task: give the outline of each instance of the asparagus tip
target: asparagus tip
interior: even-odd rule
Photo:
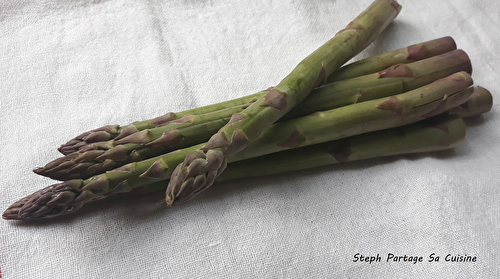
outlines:
[[[44,172],[44,168],[42,167],[38,167],[40,168],[33,169],[33,172],[39,175],[42,175]]]
[[[19,209],[9,207],[7,210],[6,209],[2,215],[2,218],[5,220],[15,220],[19,219],[18,214]]]
[[[187,201],[212,185],[217,177],[222,173],[227,166],[227,162],[222,151],[216,150],[207,150],[209,151],[196,150],[186,156],[184,162],[177,166],[172,173],[166,192],[166,202],[169,206],[178,203]]]
[[[81,188],[83,180],[79,179],[75,179],[51,185],[35,192],[25,197],[11,205],[2,215],[2,218],[8,220],[29,220],[49,218],[65,215],[74,212],[83,206],[84,203],[91,200],[94,196],[88,191],[84,191],[78,195],[74,190]]]
[[[6,220],[17,220],[21,219],[19,214],[22,208],[30,198],[30,196],[27,196],[18,201],[14,203],[5,210],[2,215],[2,218]]]

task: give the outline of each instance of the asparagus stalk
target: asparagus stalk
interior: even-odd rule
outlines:
[[[261,135],[248,146],[249,150],[239,153],[228,159],[231,162],[242,160],[292,148],[296,148],[374,131],[396,127],[416,122],[447,111],[466,102],[473,93],[474,88],[466,88],[473,84],[470,75],[465,72],[459,72],[412,91],[397,95],[359,103],[326,111],[314,113],[305,117],[294,119],[281,123],[277,123],[261,133]],[[317,120],[311,120],[311,118],[320,118]]]
[[[454,126],[459,124],[458,118],[449,116],[454,115],[464,118],[476,116],[487,112],[492,105],[492,96],[488,90],[480,86],[476,86],[468,101],[457,107],[450,109],[447,116],[437,116],[427,120],[404,126],[403,129],[411,129],[408,127],[422,127],[416,132],[402,132],[396,128],[374,132],[355,136],[348,138],[351,149],[349,161],[371,158],[363,155],[353,155],[353,151],[365,151],[372,146],[367,139],[375,135],[384,134],[377,139],[377,145],[391,147],[388,149],[376,148],[378,153],[372,157],[377,157],[420,152],[426,152],[442,150],[456,146],[462,137],[457,129],[444,128],[440,130],[449,132],[448,137],[434,142],[433,136],[438,136],[430,128],[442,127],[450,125],[442,122],[452,121]],[[334,150],[330,146],[339,146],[342,140],[325,143],[283,151],[241,161],[230,163],[224,173],[217,179],[215,183],[223,182],[234,179],[275,174],[322,166],[323,159],[316,159],[316,151],[326,156],[325,150]],[[166,190],[167,184],[161,181],[131,190],[130,195],[151,193]],[[324,164],[336,163],[331,157],[333,153],[329,152]],[[429,136],[424,135],[422,129],[428,130]],[[417,148],[409,143],[418,144],[423,149]],[[396,140],[402,144],[391,143]],[[358,147],[353,147],[353,141]],[[396,147],[399,153],[389,153],[396,152]],[[399,136],[394,138],[394,134]],[[404,137],[399,137],[404,134]]]
[[[233,114],[243,111],[247,104],[245,105],[198,115],[187,115],[180,119],[160,127],[139,131],[119,140],[114,140],[93,143],[78,151],[52,161],[43,167],[35,169],[35,173],[59,180],[66,180],[78,178],[87,178],[104,172],[131,162],[138,161],[157,156],[170,151],[207,141],[214,133],[228,122]],[[370,77],[370,79],[347,83],[347,87],[341,84],[323,87],[289,113],[286,118],[301,116],[320,110],[339,107],[345,105],[384,96],[396,95],[403,92],[403,82],[397,79],[393,82],[389,79],[385,79],[384,83],[369,87],[357,87],[381,82]]]
[[[490,111],[493,103],[493,99],[491,93],[486,89],[479,86],[474,88],[474,93],[471,95],[469,100],[465,103],[450,110],[450,113],[459,115],[464,118],[474,116]]]
[[[267,90],[266,95],[258,100],[240,113],[234,114],[229,122],[208,140],[207,144],[198,150],[187,155],[185,160],[175,169],[167,188],[166,199],[167,204],[172,205],[175,199],[183,200],[191,197],[211,186],[213,182],[227,166],[226,158],[231,157],[245,149],[263,130],[267,128],[307,97],[313,88],[323,84],[327,77],[374,40],[377,35],[397,16],[401,8],[396,1],[376,0],[372,5],[349,24],[345,29],[340,31],[331,40],[307,57],[286,77],[276,86]],[[187,191],[182,191],[187,188],[191,189]]]
[[[255,94],[224,102],[207,106],[175,113],[171,112],[159,117],[150,120],[138,121],[125,126],[113,125],[109,125],[83,133],[64,144],[58,150],[65,155],[75,152],[85,147],[89,144],[97,142],[123,138],[135,132],[153,128],[167,124],[186,116],[187,115],[194,115],[203,114],[238,106],[242,106],[259,97],[263,96],[264,93],[260,92]],[[332,74],[328,79],[336,81],[374,73],[396,64],[404,64],[424,59],[445,53],[456,49],[456,45],[454,41],[451,37],[445,37],[421,43],[375,56],[344,66]]]
[[[207,141],[214,133],[228,122],[232,114],[240,112],[249,104],[200,115],[187,115],[180,119],[160,127],[140,131],[119,140],[114,140],[90,144],[78,152],[70,154],[49,163],[42,168],[34,169],[35,173],[60,180],[65,180],[79,178],[85,179],[120,166],[129,162],[138,161],[157,156],[166,152]],[[470,73],[471,63],[466,53],[461,50],[457,50],[405,65],[394,66],[378,73],[341,81],[325,85],[313,90],[307,98],[283,117],[279,121],[291,119],[318,111],[331,109],[355,103],[393,95],[425,85],[437,79],[445,77],[459,71],[466,71]]]
[[[223,183],[237,179],[266,176],[298,171],[323,166],[372,158],[416,153],[440,151],[457,147],[465,138],[466,132],[464,122],[460,115],[442,115],[404,126],[355,136],[344,139],[279,152],[236,162],[230,163],[224,172],[213,184]],[[165,190],[167,184],[161,181],[137,188],[126,194],[131,195],[141,195]]]
[[[439,114],[467,101],[472,91],[463,89],[472,84],[472,80],[467,73],[461,72],[418,89],[391,97],[378,99],[322,112],[276,124],[266,130],[245,151],[230,159],[236,161],[289,149],[343,138],[363,133],[405,125]],[[100,199],[159,181],[165,181],[171,177],[175,166],[182,162],[191,153],[205,145],[201,144],[139,162],[135,162],[85,180],[76,179],[49,186],[13,204],[4,214],[5,218],[34,219],[53,217],[72,213],[89,201]],[[189,180],[178,189],[174,189],[177,202],[187,200],[193,196],[192,186],[205,179],[216,180],[213,176],[199,176],[192,180]],[[212,164],[221,165],[223,161],[209,160]]]
[[[333,164],[359,160],[377,157],[444,150],[453,148],[465,139],[465,126],[463,120],[457,115],[442,117],[436,117],[405,126],[359,135],[344,139],[280,152],[229,164],[225,172],[215,182],[220,183],[238,179],[270,175],[301,170]],[[20,209],[30,200],[29,196],[17,202],[3,213],[2,218],[10,220],[23,219],[20,214]],[[134,193],[150,193],[165,190],[166,186],[165,181],[160,181],[135,189]],[[43,216],[46,218],[51,216]]]
[[[442,54],[456,49],[456,42],[450,37],[443,37],[437,39],[413,45],[376,56],[354,62],[339,69],[327,78],[327,83],[348,79],[376,72],[383,70],[392,65],[399,64],[404,64],[428,58],[433,56]]]
[[[457,115],[452,116],[432,118],[409,125],[355,136],[335,141],[284,151],[229,164],[224,173],[217,179],[218,183],[241,178],[256,177],[302,170],[332,164],[347,162],[370,158],[412,153],[429,152],[454,148],[465,139],[465,125],[461,117]]]
[[[221,157],[230,156],[242,150],[248,141],[256,137],[260,131],[268,127],[284,115],[304,99],[317,86],[323,84],[325,78],[374,40],[377,35],[399,14],[400,6],[394,0],[376,0],[369,8],[343,30],[338,33],[334,38],[305,59],[276,87],[268,89],[265,96],[259,98],[241,112],[233,114],[233,118],[212,137],[204,148],[204,153],[209,151]],[[116,167],[111,164],[119,158],[123,158],[124,148],[120,147],[117,153],[106,156],[101,151],[93,152],[91,158],[97,158],[106,160],[111,159],[107,165],[109,168]],[[179,141],[179,137],[186,138],[180,133],[167,133],[163,139],[156,138],[163,144],[169,144],[172,140]],[[145,130],[133,138],[134,142],[144,144],[144,142],[137,142],[146,140],[151,143],[149,136],[150,131]],[[72,173],[80,173],[82,169],[76,168]],[[56,165],[56,170],[60,172],[60,166]],[[94,168],[101,172],[103,168]],[[44,173],[42,169],[36,173]],[[105,167],[106,162],[101,163]],[[91,166],[87,163],[87,169]],[[92,173],[84,172],[89,175]]]

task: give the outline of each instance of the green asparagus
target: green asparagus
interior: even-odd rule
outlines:
[[[231,115],[242,111],[245,105],[200,115],[187,115],[180,119],[160,127],[142,130],[122,139],[95,143],[88,145],[83,150],[65,156],[49,163],[45,167],[33,170],[38,174],[61,180],[80,178],[84,179],[112,169],[127,163],[147,159],[180,148],[207,141],[209,137],[229,121]],[[457,50],[405,65],[390,68],[377,73],[324,85],[312,91],[307,98],[283,117],[279,121],[291,119],[318,111],[331,109],[355,103],[393,95],[417,88],[438,79],[459,71],[470,71],[471,67],[470,61],[466,53],[461,50]]]
[[[426,122],[419,122],[401,127],[404,131],[399,128],[394,128],[355,136],[348,138],[350,149],[349,161],[376,157],[410,153],[435,151],[453,147],[460,142],[465,135],[465,131],[461,132],[457,129],[450,128],[449,125],[456,127],[462,122],[458,117],[438,116],[430,119]],[[268,175],[299,170],[337,162],[332,156],[332,152],[328,153],[331,156],[323,157],[327,154],[326,150],[334,150],[333,146],[339,146],[344,139],[336,141],[324,143],[296,149],[291,149],[241,161],[230,163],[225,171],[214,183],[218,183],[239,178]],[[477,86],[467,102],[448,111],[452,115],[456,115],[463,118],[476,116],[485,113],[492,104],[491,92],[482,87]],[[133,189],[129,195],[152,193],[165,190],[167,186],[165,182],[161,181]],[[449,126],[441,130],[449,133],[441,133],[444,138],[434,141],[439,131],[430,128]],[[376,152],[370,152],[370,157],[361,154],[355,155],[357,151],[369,152],[375,146]],[[405,132],[411,130],[416,132]],[[462,109],[465,106],[467,110]],[[324,156],[319,158],[316,156]]]
[[[429,119],[406,126],[364,134],[340,140],[284,151],[229,164],[227,170],[215,181],[219,183],[240,178],[255,177],[301,170],[321,166],[370,158],[402,154],[435,151],[454,148],[465,139],[465,124],[460,116],[455,115],[436,119]]]
[[[354,62],[339,69],[327,78],[327,83],[343,80],[381,71],[392,65],[399,64],[404,64],[424,59],[451,51],[457,48],[455,42],[451,37],[445,37],[422,43],[413,45],[376,56]]]
[[[203,147],[187,155],[185,159],[174,171],[167,187],[166,201],[170,206],[176,199],[181,200],[188,199],[212,185],[213,181],[222,173],[227,165],[226,158],[234,156],[246,148],[262,131],[270,126],[304,99],[316,87],[323,84],[327,77],[374,40],[377,35],[397,16],[401,8],[396,1],[376,0],[371,6],[350,23],[347,27],[336,34],[331,40],[300,62],[296,68],[276,86],[268,89],[266,94],[240,113],[233,114],[229,122],[210,138]]]
[[[465,138],[465,126],[462,120],[458,115],[433,118],[406,126],[359,135],[344,139],[280,152],[229,164],[225,172],[215,182],[220,183],[237,179],[269,175],[301,170],[321,166],[378,157],[421,152],[428,152],[449,149],[458,145]],[[2,218],[10,220],[25,219],[20,216],[20,209],[30,200],[29,196],[17,202],[3,213]],[[166,190],[166,181],[159,181],[136,189],[129,193],[134,195]],[[52,216],[43,216],[47,218]]]
[[[444,112],[467,101],[473,91],[466,89],[473,81],[467,73],[461,72],[412,91],[398,95],[351,105],[275,124],[266,130],[246,150],[229,159],[235,161],[298,147],[315,144],[378,130],[409,124]],[[169,179],[174,171],[173,167],[182,162],[192,152],[197,150],[205,144],[200,144],[139,162],[135,162],[85,180],[80,179],[70,180],[44,188],[14,204],[6,211],[8,216],[15,214],[21,219],[34,219],[54,217],[71,213],[90,201],[104,198],[155,182]],[[180,189],[176,189],[176,202],[187,200],[193,196],[189,183],[197,181],[188,180]],[[214,177],[199,176],[198,180],[215,179]],[[224,162],[215,160],[209,162],[220,165]]]
[[[175,113],[171,112],[159,117],[150,120],[138,121],[125,126],[113,125],[109,125],[83,133],[64,144],[59,149],[60,152],[66,155],[77,151],[85,147],[89,144],[97,142],[123,138],[133,133],[147,129],[151,129],[160,126],[165,125],[188,115],[194,115],[203,114],[238,106],[242,106],[255,99],[262,96],[262,92],[259,93],[220,103]],[[456,49],[456,45],[454,41],[451,37],[444,37],[392,51],[356,62],[345,66],[332,74],[328,79],[337,81],[377,72],[395,64],[404,64],[424,59],[445,53]],[[342,77],[335,77],[340,74]]]

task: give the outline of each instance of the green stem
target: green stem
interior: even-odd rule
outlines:
[[[275,124],[266,130],[244,151],[231,158],[232,161],[241,160],[289,149],[330,141],[373,131],[386,129],[413,123],[437,115],[463,103],[467,101],[472,92],[471,90],[463,90],[473,83],[468,73],[461,72],[418,89],[391,97],[378,99],[335,109]],[[113,170],[85,180],[77,179],[49,186],[13,204],[7,211],[7,218],[33,219],[53,217],[72,213],[87,202],[119,193],[126,192],[138,187],[169,179],[175,171],[174,167],[189,157],[190,153],[197,150],[205,144],[202,144],[179,150],[146,160],[128,164]],[[195,185],[197,179],[215,179],[215,177],[201,177],[182,185],[179,193],[186,193],[186,197],[192,197],[190,186]],[[216,160],[208,154],[207,161],[211,164],[221,164]],[[185,175],[190,174],[188,169],[186,173],[178,174]]]
[[[172,205],[176,200],[181,201],[189,199],[210,186],[213,182],[224,170],[227,165],[226,158],[231,157],[245,149],[257,136],[307,97],[314,88],[325,83],[327,77],[373,41],[376,37],[398,14],[401,8],[396,1],[384,0],[377,0],[344,29],[337,33],[334,37],[303,60],[276,86],[268,89],[265,96],[259,99],[241,112],[233,115],[230,121],[209,139],[206,145],[192,153],[187,155],[183,163],[178,165],[171,177],[166,194],[166,203]]]
[[[436,117],[405,126],[359,135],[344,139],[280,152],[229,164],[225,172],[217,179],[216,184],[239,179],[264,176],[302,170],[322,166],[371,158],[423,152],[430,152],[454,148],[465,138],[465,126],[462,120],[458,115],[443,117]],[[159,181],[134,189],[127,195],[135,195],[164,191],[167,186],[166,181]],[[15,204],[3,213],[3,219],[20,219],[20,209],[32,198],[28,196]]]
[[[404,154],[436,151],[454,148],[465,139],[465,125],[461,117],[456,115],[435,119],[430,119],[405,126],[359,135],[344,139],[275,153],[229,164],[227,168],[216,182],[223,182],[241,178],[256,177],[290,172],[327,165],[371,158]]]
[[[392,65],[399,64],[405,64],[445,53],[456,49],[456,44],[452,37],[443,37],[437,39],[413,45],[379,55],[357,61],[343,67],[336,71],[330,76],[327,79],[327,83],[352,78],[377,72],[383,70]]]
[[[398,14],[401,8],[395,0],[376,0],[367,9],[344,29],[328,42],[306,58],[281,82],[268,93],[265,93],[267,97],[259,97],[255,104],[246,109],[245,115],[254,115],[257,107],[259,117],[251,116],[253,124],[244,129],[251,139],[258,131],[272,124],[306,97],[315,87],[324,83],[325,79],[350,59],[360,52],[376,38]],[[151,122],[137,122],[121,131],[121,127],[117,125],[109,125],[99,129],[82,134],[61,147],[60,151],[65,154],[79,148],[85,144],[81,141],[91,142],[107,140],[111,139],[113,134],[120,133],[116,138],[121,138],[136,132],[140,129],[153,128],[149,125],[165,124],[174,119],[179,119],[180,114],[170,113]],[[285,94],[286,102],[275,100],[275,96]],[[210,107],[207,111],[214,111]],[[264,121],[261,119],[269,119]]]
[[[179,119],[187,115],[195,115],[208,113],[238,106],[242,106],[254,99],[261,97],[264,93],[260,92],[255,94],[219,103],[175,113],[170,112],[162,116],[152,119],[141,121],[137,121],[125,126],[113,125],[109,125],[86,132],[74,138],[59,148],[60,152],[66,155],[77,151],[85,147],[89,144],[97,142],[123,138],[136,132],[157,127]],[[443,37],[381,54],[346,65],[333,73],[327,79],[328,83],[335,81],[352,78],[377,72],[396,64],[404,64],[424,59],[445,53],[456,49],[456,45],[454,41],[451,37]]]

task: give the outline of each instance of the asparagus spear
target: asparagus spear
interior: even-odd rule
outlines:
[[[409,124],[444,112],[467,101],[472,91],[463,89],[472,84],[472,80],[466,72],[460,72],[415,90],[398,95],[351,105],[275,124],[266,130],[245,151],[230,159],[235,161],[298,147],[315,144],[355,135]],[[173,167],[182,162],[186,156],[204,145],[200,144],[139,162],[135,162],[85,180],[77,179],[49,186],[13,204],[6,212],[7,217],[17,216],[21,219],[36,219],[53,217],[72,213],[89,201],[105,198],[118,193],[127,192],[134,188],[169,179],[175,171]],[[194,195],[191,186],[195,186],[202,180],[216,180],[213,176],[199,176],[181,185],[175,192],[177,202],[187,200]],[[217,168],[224,163],[220,160],[209,160],[211,164],[215,164]]]
[[[244,109],[246,105],[199,115],[189,115],[160,127],[141,131],[121,139],[94,143],[79,151],[65,156],[49,163],[45,167],[33,170],[38,174],[61,180],[80,178],[87,178],[120,166],[126,163],[150,158],[172,150],[207,141],[209,137],[229,121],[231,115]],[[471,67],[470,61],[466,53],[461,50],[457,50],[405,65],[394,66],[378,73],[341,81],[325,85],[313,90],[307,98],[283,117],[279,121],[295,118],[318,111],[331,109],[346,105],[401,93],[408,90],[414,89],[459,71],[466,71],[470,73]]]
[[[454,148],[465,139],[465,125],[461,117],[457,115],[433,118],[406,126],[359,135],[344,139],[275,153],[229,164],[224,173],[217,179],[217,183],[228,181],[240,178],[257,177],[295,171],[326,165],[353,161],[370,158],[410,153],[429,152]]]
[[[208,113],[246,104],[252,100],[262,96],[262,92],[259,93],[220,103],[175,113],[170,112],[162,116],[153,119],[142,121],[137,121],[125,126],[113,125],[109,125],[83,133],[64,144],[58,150],[65,155],[75,152],[92,143],[125,137],[135,132],[158,127],[179,119],[188,115],[195,115]],[[445,53],[456,49],[456,45],[454,41],[451,37],[445,37],[421,43],[375,56],[344,66],[332,74],[328,79],[336,81],[374,73],[396,64],[403,64],[413,62]]]
[[[268,127],[284,115],[304,99],[316,87],[323,84],[325,78],[372,42],[375,38],[399,13],[400,7],[395,0],[376,0],[371,6],[332,39],[305,59],[281,82],[276,87],[266,90],[265,96],[259,98],[241,112],[233,114],[234,117],[209,140],[203,151],[216,154],[224,160],[224,156],[230,156],[242,150],[248,141],[256,137],[260,131]],[[120,147],[119,151],[111,154],[111,159],[100,151],[92,152],[92,159],[98,158],[108,160],[107,167],[115,167],[111,164],[119,158],[123,158],[124,148]],[[172,140],[177,140],[183,134],[175,133],[170,133],[165,136],[169,144]],[[148,135],[149,131],[139,134],[139,140],[150,140]],[[55,165],[56,170],[60,171],[60,165]],[[133,143],[145,143],[137,141],[135,136]],[[78,167],[74,173],[82,171]],[[104,167],[107,162],[101,163]],[[43,173],[41,169],[37,173]],[[87,164],[87,168],[91,166]]]
[[[327,165],[377,157],[423,152],[427,152],[450,149],[458,145],[465,137],[465,126],[462,119],[456,115],[443,117],[436,117],[405,126],[359,135],[344,139],[280,152],[229,164],[225,172],[217,179],[216,183],[226,182],[237,179],[277,174]],[[2,218],[11,220],[23,219],[20,214],[20,210],[29,200],[29,196],[17,202],[3,213]],[[133,192],[148,193],[165,190],[166,185],[165,181],[159,181],[137,189]]]
[[[267,90],[266,95],[258,100],[240,113],[234,114],[229,122],[208,140],[207,144],[198,150],[187,155],[185,160],[175,169],[167,188],[166,198],[167,204],[171,205],[175,199],[183,200],[191,197],[211,186],[213,182],[227,166],[226,158],[231,157],[243,150],[265,129],[271,125],[307,97],[313,88],[323,84],[327,77],[374,40],[377,35],[397,16],[401,8],[396,1],[376,0],[372,5],[349,24],[345,29],[340,31],[331,40],[307,57],[286,77],[276,86]],[[187,192],[182,190],[190,188]]]
[[[160,127],[140,131],[119,140],[114,140],[93,143],[78,151],[52,161],[43,167],[35,169],[35,173],[59,180],[65,180],[79,178],[85,179],[131,162],[138,161],[157,156],[170,151],[207,141],[214,133],[228,122],[233,114],[243,111],[248,104],[205,114],[195,115],[189,115]],[[403,93],[403,83],[399,80],[392,81],[386,78],[384,84],[368,87],[356,87],[370,84],[379,83],[376,79],[371,78],[357,83],[349,82],[347,87],[341,84],[333,86],[327,86],[320,89],[303,103],[290,112],[292,117],[311,113],[323,109],[333,108],[352,103],[376,98],[380,96],[388,96]]]
[[[413,45],[376,56],[354,62],[339,69],[327,78],[327,83],[356,77],[380,71],[392,65],[399,64],[404,64],[424,59],[451,51],[456,49],[456,42],[450,37],[443,37],[441,38],[418,44]]]
[[[479,87],[475,87],[474,92],[470,97],[470,99],[465,103],[450,110],[450,113],[456,114],[462,117],[469,117],[474,116],[490,111],[493,103],[493,99],[491,93],[486,89],[482,87],[478,86]]]
[[[359,148],[353,148],[353,143],[349,144],[351,151],[349,160],[368,159],[362,155],[353,155],[352,150],[365,152],[372,145],[366,144],[365,139],[371,138],[371,135],[377,135],[384,134],[383,139],[377,140],[381,145],[393,148],[401,147],[397,153],[386,153],[386,151],[377,153],[374,157],[388,156],[392,155],[436,151],[455,147],[462,137],[457,129],[444,128],[440,130],[449,132],[450,138],[439,140],[435,142],[432,136],[423,136],[422,128],[428,130],[429,134],[437,135],[429,128],[443,127],[449,124],[443,122],[451,121],[457,125],[459,121],[458,115],[462,118],[473,117],[488,112],[493,100],[490,92],[482,87],[476,85],[468,101],[457,107],[450,109],[447,116],[438,116],[420,122],[404,126],[403,129],[408,130],[410,126],[415,127],[416,133],[402,132],[396,128],[359,135],[348,138],[349,142],[356,142]],[[305,147],[287,150],[241,161],[230,163],[227,168],[214,183],[218,183],[240,178],[269,175],[316,167],[321,160],[311,159],[316,157],[316,150],[326,156],[325,150],[332,150],[326,146],[337,146],[343,140],[338,140]],[[161,181],[136,188],[128,193],[130,195],[151,193],[165,190],[167,186],[165,182]],[[421,144],[422,149],[427,146],[428,150],[413,148],[408,143],[395,144],[391,143],[395,134],[399,135],[398,142],[405,139],[414,144]],[[328,157],[324,164],[329,164],[327,159],[334,160]],[[417,126],[423,126],[417,131]],[[376,148],[378,152],[383,149]],[[448,141],[451,145],[445,145]],[[392,149],[388,152],[397,151]],[[324,149],[318,146],[325,146]],[[404,137],[399,137],[404,134]]]
[[[217,184],[239,179],[244,179],[252,177],[258,177],[297,171],[333,164],[348,162],[372,158],[416,153],[440,151],[453,148],[459,145],[465,138],[466,131],[463,119],[458,115],[448,115],[446,116],[438,116],[415,123],[400,127],[358,135],[344,139],[279,152],[228,164],[227,168],[215,182]],[[127,195],[141,195],[165,190],[167,185],[163,180],[133,190]]]
[[[223,182],[234,179],[255,176],[268,175],[315,167],[323,159],[311,160],[316,157],[316,150],[325,156],[325,150],[332,150],[326,146],[338,146],[342,140],[313,145],[309,147],[303,147],[296,149],[292,149],[266,155],[241,161],[230,163],[224,173],[217,179],[215,183]],[[460,133],[450,132],[453,131],[449,128],[440,130],[444,131],[448,130],[450,138],[436,141],[437,145],[433,145],[433,137],[423,136],[418,136],[418,141],[413,141],[409,136],[415,136],[415,140],[418,133],[400,133],[399,128],[395,128],[388,130],[378,131],[366,134],[359,135],[348,138],[350,142],[356,142],[359,148],[354,148],[352,143],[349,144],[351,151],[348,160],[359,159],[364,159],[369,158],[362,155],[353,155],[352,150],[362,150],[364,153],[370,145],[366,143],[365,139],[371,138],[371,135],[388,134],[398,134],[397,141],[406,139],[413,144],[422,144],[421,147],[427,146],[429,150],[413,149],[409,143],[394,144],[389,141],[396,140],[393,136],[384,137],[388,142],[383,145],[382,135],[377,142],[384,146],[391,147],[390,151],[397,151],[391,148],[401,147],[398,154],[434,151],[441,150],[438,146],[439,145],[446,150],[446,143],[450,142],[449,148],[454,147],[462,137]],[[431,128],[448,126],[448,124],[442,122],[452,121],[458,125],[458,117],[453,118],[449,115],[459,116],[463,118],[476,116],[488,112],[492,105],[492,97],[490,92],[486,89],[480,86],[476,86],[468,101],[457,107],[450,109],[447,116],[438,116],[428,119],[432,122],[418,122],[414,124],[403,126],[404,130],[411,125],[429,130],[429,135],[436,135]],[[165,191],[167,185],[162,181],[136,188],[129,192],[130,195],[152,193],[158,191]],[[392,153],[386,153],[386,151],[378,153],[373,157],[396,155]],[[334,159],[329,158],[325,162],[327,165],[329,161]],[[378,146],[377,151],[382,151]],[[467,107],[467,111],[461,108]],[[280,159],[273,157],[278,155]],[[418,135],[422,134],[419,129]],[[435,123],[430,126],[429,123]],[[324,149],[318,146],[324,146]],[[435,150],[432,146],[436,146]],[[399,137],[404,134],[404,137]]]

